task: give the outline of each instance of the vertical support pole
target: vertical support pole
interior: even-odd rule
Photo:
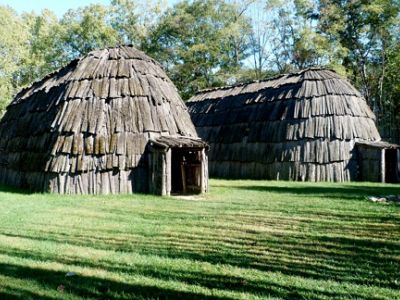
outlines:
[[[201,154],[201,192],[204,193],[208,192],[208,157],[205,149],[202,149]]]
[[[396,181],[399,182],[400,182],[400,149],[397,149],[396,152],[397,154],[396,159],[397,157],[396,166]]]
[[[200,192],[203,193],[204,193],[205,188],[204,175],[205,175],[204,171],[204,149],[202,149],[200,153]]]
[[[184,162],[181,162],[180,164],[182,180],[183,193],[185,194],[187,193],[187,189],[186,174],[185,166]]]
[[[383,184],[386,180],[385,179],[385,171],[386,173],[385,166],[385,149],[381,149],[381,162],[380,160],[381,166],[381,181]]]
[[[165,159],[166,163],[165,168],[165,180],[164,178],[165,184],[165,191],[167,196],[170,196],[171,192],[172,178],[172,170],[171,153],[172,151],[170,147],[165,154]]]
[[[153,186],[154,184],[154,168],[153,163],[154,153],[151,149],[151,151],[149,151],[148,160],[147,160],[149,172],[148,173],[148,190],[150,194],[154,194]],[[135,177],[134,179],[136,179]]]
[[[159,153],[160,155],[159,160],[160,158],[161,164],[161,180],[157,183],[161,184],[160,191],[161,189],[161,194],[162,196],[166,196],[167,195],[166,188],[166,181],[167,174],[166,176],[167,165],[166,152],[163,151]]]

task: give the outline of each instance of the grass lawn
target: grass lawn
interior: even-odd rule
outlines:
[[[211,193],[195,201],[142,195],[100,196],[66,196],[19,193],[7,188],[0,188],[0,299],[181,299],[232,299],[400,299],[400,205],[367,202],[365,195],[400,194],[400,185],[353,183],[341,184],[211,180]],[[75,272],[75,276],[66,277],[66,272]]]

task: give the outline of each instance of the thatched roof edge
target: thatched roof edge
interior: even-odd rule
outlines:
[[[205,148],[207,151],[209,147],[207,143],[203,141],[199,138],[182,136],[162,136],[157,138],[149,140],[149,145],[153,147],[160,148],[168,149],[171,148],[200,148],[198,149]]]
[[[257,80],[220,87],[204,89],[199,91],[186,102],[189,103],[206,100],[215,100],[232,96],[258,93],[269,90],[273,90],[284,89],[288,87],[301,84],[305,81],[310,82],[316,82],[331,81],[335,79],[341,80],[343,82],[342,87],[345,87],[339,94],[361,97],[361,95],[351,84],[348,80],[342,77],[334,70],[326,68],[318,68],[314,67],[291,73],[282,74],[263,80]],[[299,97],[293,96],[290,98],[308,98],[304,94]],[[323,95],[336,94],[327,92]],[[314,93],[311,97],[315,97]]]
[[[240,82],[235,84],[227,85],[218,87],[214,87],[202,89],[194,93],[196,95],[218,90],[226,90],[251,84],[256,83],[261,83],[279,79],[280,78],[299,75],[303,74],[304,72],[311,71],[318,71],[323,70],[330,71],[336,74],[338,73],[334,70],[330,68],[318,67],[311,67],[306,69],[305,69],[297,71],[298,72],[284,73],[279,74],[263,79],[253,80],[249,80],[244,82]]]
[[[64,66],[61,67],[54,71],[49,73],[42,78],[33,82],[29,85],[23,88],[18,92],[16,94],[13,100],[9,105],[14,105],[19,104],[24,101],[27,92],[32,91],[32,94],[27,97],[28,98],[37,92],[37,90],[34,90],[35,86],[39,87],[44,84],[47,80],[51,79],[58,74],[60,78],[61,77],[68,74],[68,71],[75,68],[80,62],[89,57],[100,58],[102,53],[105,51],[111,52],[112,51],[121,50],[125,51],[125,56],[133,53],[127,53],[126,49],[134,46],[130,45],[122,45],[124,46],[109,47],[102,49],[97,49],[93,50],[86,54],[74,59]],[[130,58],[133,58],[143,60],[154,64],[159,67],[164,71],[165,71],[162,65],[158,62],[144,53],[144,52],[135,48],[135,54],[140,54]],[[110,60],[117,60],[118,56],[114,58],[110,58]],[[67,81],[69,79],[68,77],[63,80]],[[77,81],[84,80],[85,79],[80,79]]]
[[[355,145],[359,145],[373,148],[390,149],[400,149],[400,145],[395,144],[380,140],[381,141],[371,141],[361,140],[357,140]]]

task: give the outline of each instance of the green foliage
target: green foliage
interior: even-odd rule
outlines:
[[[360,0],[354,1],[320,0],[320,14],[319,29],[327,36],[331,42],[340,44],[345,50],[342,56],[342,64],[353,83],[360,89],[378,116],[378,123],[384,136],[389,139],[393,133],[386,134],[387,128],[391,132],[394,127],[398,127],[393,116],[394,98],[391,98],[392,90],[398,83],[387,84],[386,80],[391,80],[385,75],[392,73],[394,65],[392,60],[397,60],[390,52],[399,43],[399,39],[396,35],[400,28],[399,24],[400,4],[397,0]],[[394,141],[400,142],[400,131]]]
[[[95,49],[100,48],[116,46],[119,43],[117,31],[111,26],[111,21],[108,7],[98,4],[93,4],[86,7],[68,11],[63,17],[60,22],[62,29],[60,37],[60,47],[65,50],[69,58],[74,58],[78,56],[83,55]]]
[[[147,37],[151,28],[157,24],[159,17],[165,9],[165,5],[164,1],[160,0],[137,1],[133,0],[111,0],[111,22],[112,26],[118,33],[120,42],[124,44],[133,44],[140,48],[142,47],[142,44]]]
[[[257,80],[261,80],[266,79],[279,75],[280,74],[276,71],[272,70],[264,70],[256,72],[253,68],[248,68],[242,67],[241,69],[236,72],[236,78],[237,82],[249,82]]]
[[[400,5],[398,0],[308,0],[277,1],[267,1],[267,8],[269,12],[274,12],[269,16],[273,23],[272,30],[276,34],[268,45],[273,58],[268,66],[281,72],[285,72],[315,66],[327,66],[350,78],[354,85],[359,88],[377,115],[380,129],[383,136],[396,142],[400,142],[400,131],[396,121],[396,99],[390,95],[397,92],[391,90],[399,84],[392,81],[394,77],[388,78],[388,75],[397,72],[391,69],[396,65],[391,60],[396,60],[392,50],[399,44],[400,23],[399,25]]]
[[[211,194],[184,199],[176,197],[166,198],[142,195],[74,196],[39,194],[23,194],[16,191],[0,188],[0,295],[2,299],[310,299],[316,300],[339,299],[400,299],[400,283],[398,279],[400,248],[400,206],[368,202],[366,195],[400,194],[399,185],[360,183],[300,183],[292,182],[211,180]],[[76,276],[65,276],[69,272],[74,272]]]
[[[112,9],[111,23],[113,28],[119,33],[121,42],[128,44],[139,43],[143,37],[137,28],[138,22],[140,16],[136,12],[138,5],[136,1],[128,0],[114,0],[111,2],[113,11]]]
[[[384,127],[386,135],[394,141],[396,142],[400,142],[400,74],[399,70],[400,62],[400,43],[394,43],[387,51],[387,58],[386,75],[385,73],[386,80],[382,84],[382,105],[386,111],[384,114],[381,114],[382,119],[382,123],[387,126]]]
[[[120,44],[132,43],[139,47],[147,33],[147,28],[157,20],[157,14],[161,13],[163,5],[160,1],[147,1],[140,4],[131,0],[113,0],[109,6],[96,4],[69,10],[59,21],[53,12],[44,9],[40,14],[30,13],[18,14],[8,7],[0,6],[0,49],[1,53],[0,64],[0,117],[17,91],[66,64],[72,59],[85,54],[96,48],[111,47]]]
[[[68,11],[61,19],[57,19],[53,12],[45,10],[39,14],[31,13],[18,14],[8,7],[0,5],[0,116],[15,93],[23,87],[64,65],[69,61],[94,49],[122,44],[132,44],[146,52],[162,63],[185,99],[200,89],[256,79],[262,79],[272,74],[289,72],[313,66],[323,66],[331,68],[348,77],[356,87],[360,89],[378,117],[378,124],[384,137],[400,144],[399,111],[399,98],[398,55],[400,36],[400,4],[398,0],[245,0],[184,0],[167,9],[165,0],[112,0],[109,5],[94,4]]]
[[[172,79],[177,85],[183,96],[187,98],[199,89],[223,84],[226,79],[234,76],[235,71],[240,67],[246,55],[246,44],[241,37],[249,32],[249,25],[246,19],[239,14],[236,6],[220,0],[196,0],[191,2],[187,1],[180,2],[165,12],[160,21],[150,33],[143,49],[165,65]]]
[[[34,81],[59,68],[68,61],[66,58],[62,48],[60,48],[59,39],[61,27],[54,13],[48,10],[44,10],[41,14],[37,15],[34,13],[26,13],[21,16],[27,29],[29,43],[26,47],[27,55],[23,59],[22,66],[20,67],[21,77],[20,85],[24,86],[28,85]]]
[[[21,81],[21,74],[20,70],[23,65],[23,60],[28,54],[28,50],[27,52],[29,38],[26,26],[21,18],[15,11],[8,7],[0,6],[0,114],[20,85]]]

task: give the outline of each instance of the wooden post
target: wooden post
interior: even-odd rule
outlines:
[[[162,171],[161,178],[159,184],[161,184],[160,191],[161,189],[161,194],[162,196],[166,196],[167,195],[166,180],[167,169],[166,156],[166,151],[165,153],[164,151],[159,153],[161,160],[161,173]]]
[[[166,195],[169,196],[170,196],[171,192],[172,178],[172,172],[171,153],[172,151],[170,147],[166,153],[165,152],[166,160],[166,174],[165,179],[166,191]]]
[[[181,162],[181,171],[182,181],[183,193],[185,194],[187,192],[186,181],[185,167],[184,162]]]
[[[203,193],[204,193],[204,188],[205,190],[204,183],[204,177],[205,173],[204,166],[204,149],[202,149],[200,153],[200,192]]]
[[[201,192],[204,193],[208,192],[208,158],[205,149],[202,149],[201,154]]]
[[[149,193],[152,194],[154,194],[155,193],[154,188],[154,175],[155,171],[154,160],[154,152],[152,149],[150,152],[149,150],[148,165],[149,170],[148,177]]]
[[[385,183],[384,182],[386,181],[385,178],[385,149],[381,149],[381,157],[380,161],[381,165],[381,182]]]
[[[396,169],[396,175],[397,179],[396,177],[397,182],[400,182],[400,149],[397,149],[397,154]]]

